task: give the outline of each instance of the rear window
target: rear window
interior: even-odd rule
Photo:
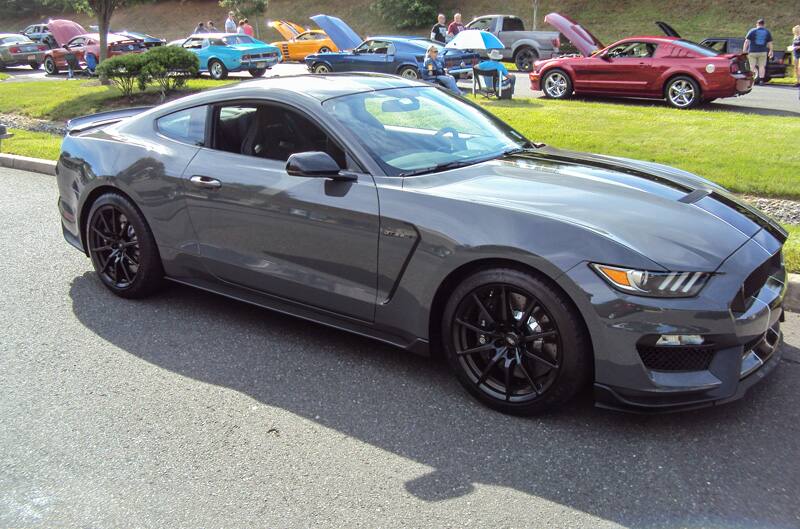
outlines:
[[[29,38],[23,35],[11,36],[0,39],[0,43],[4,44],[21,43],[26,43],[33,42]]]
[[[194,145],[203,145],[205,138],[205,128],[207,107],[201,106],[176,112],[162,117],[157,120],[157,130],[163,135],[172,139]]]
[[[706,57],[712,57],[719,56],[720,53],[712,49],[693,42],[688,41],[684,40],[678,40],[673,42],[683,48],[684,48],[699,54]]]

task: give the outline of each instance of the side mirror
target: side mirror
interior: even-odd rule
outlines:
[[[598,56],[602,59],[602,60],[607,62],[611,62],[612,59],[610,55],[606,53],[603,53]]]
[[[319,151],[312,151],[293,154],[287,159],[286,169],[287,173],[292,176],[326,178],[337,180],[355,180],[357,177],[353,174],[341,171],[339,165],[328,153]]]

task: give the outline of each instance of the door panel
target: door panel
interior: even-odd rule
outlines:
[[[357,182],[337,182],[320,178],[293,177],[286,173],[284,162],[202,148],[186,170],[187,203],[200,245],[200,252],[210,272],[222,280],[273,295],[365,320],[373,321],[376,297],[379,216],[376,186],[370,176],[361,175]],[[190,179],[196,175],[219,181],[219,188],[192,183]]]

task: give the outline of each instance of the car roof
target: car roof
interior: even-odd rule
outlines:
[[[663,43],[669,43],[685,39],[675,37],[661,36],[632,36],[616,41],[614,44],[621,42],[632,41],[643,41]]]
[[[189,38],[220,38],[235,36],[246,36],[251,38],[255,38],[245,34],[233,33],[218,32],[216,33],[198,33],[190,35]]]
[[[0,33],[0,38],[13,37],[28,38],[28,37],[22,34],[18,33]]]

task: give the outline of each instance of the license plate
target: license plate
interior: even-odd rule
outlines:
[[[257,62],[256,64],[256,68],[265,68],[267,67],[267,63],[265,62]]]
[[[36,59],[36,55],[28,55],[27,60],[30,61],[35,61]]]

